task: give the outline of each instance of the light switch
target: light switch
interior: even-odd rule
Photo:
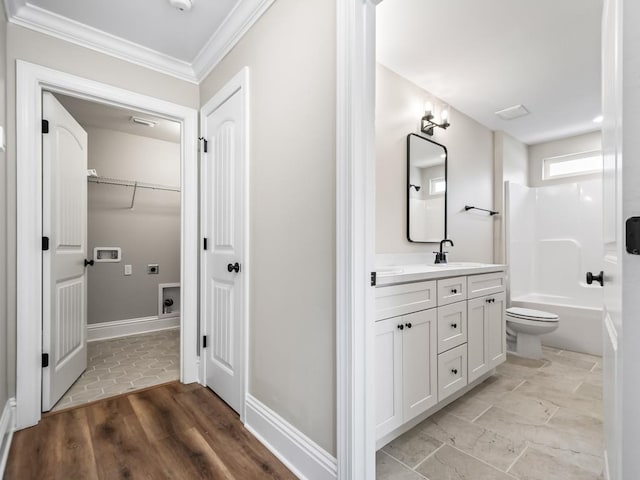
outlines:
[[[125,276],[132,275],[132,265],[125,265],[124,268],[124,274]]]

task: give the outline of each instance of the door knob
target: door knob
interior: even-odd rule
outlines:
[[[591,285],[594,281],[598,282],[602,286],[604,285],[603,272],[604,271],[600,271],[598,275],[593,275],[593,273],[591,272],[587,272],[586,276],[586,280],[587,284]]]
[[[227,269],[230,273],[234,271],[237,273],[240,271],[240,266],[238,262],[234,263],[236,264],[228,264]]]
[[[93,266],[94,264],[94,260],[89,260],[85,259],[84,261],[84,265],[85,267],[89,266]]]

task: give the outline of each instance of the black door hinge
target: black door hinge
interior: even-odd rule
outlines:
[[[44,251],[48,251],[49,249],[49,237],[43,236],[42,239],[42,250]]]
[[[371,286],[376,286],[377,277],[376,272],[371,272],[371,277],[370,275],[371,282]]]
[[[204,238],[203,241],[203,249],[206,250],[207,250],[207,246],[209,245],[207,245],[208,241],[207,243],[207,238]]]
[[[45,368],[49,366],[49,354],[47,353],[43,353],[42,356],[42,368]]]
[[[203,150],[206,154],[208,150],[208,141],[203,137],[198,137],[199,140],[203,141]]]
[[[207,336],[203,336],[202,341],[202,348],[207,348]]]
[[[49,121],[44,119],[42,121],[42,133],[44,134],[48,134],[49,132]]]

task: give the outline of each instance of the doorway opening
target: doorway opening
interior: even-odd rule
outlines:
[[[162,383],[178,380],[180,369],[180,234],[181,226],[180,171],[180,123],[130,109],[101,104],[58,93],[44,91],[43,96],[43,117],[55,139],[43,138],[43,201],[48,204],[43,210],[43,234],[50,235],[50,249],[43,253],[44,284],[43,351],[49,353],[49,367],[43,371],[43,411],[55,411]],[[54,157],[70,147],[61,140],[77,130],[79,143],[86,139],[86,175],[81,167],[78,175],[63,171],[73,167]],[[63,269],[74,247],[63,240],[65,229],[61,222],[76,229],[81,243],[75,247],[84,252],[76,281]],[[78,296],[70,295],[75,285],[84,285]]]
[[[49,352],[43,351],[43,273],[42,254],[44,245],[43,224],[44,215],[42,155],[43,149],[42,118],[43,91],[60,94],[105,105],[133,110],[148,115],[177,122],[180,126],[180,193],[166,192],[180,196],[180,318],[180,381],[187,384],[198,380],[198,237],[197,113],[195,109],[23,61],[17,61],[16,102],[22,107],[17,110],[17,208],[19,212],[17,220],[17,328],[16,425],[18,429],[37,424],[42,415],[43,366]],[[103,248],[116,245],[98,245]],[[136,197],[142,189],[137,188]]]

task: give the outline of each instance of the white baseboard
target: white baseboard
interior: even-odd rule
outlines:
[[[246,410],[245,427],[298,477],[302,480],[335,480],[337,476],[337,462],[335,458],[273,411],[251,395],[246,396]]]
[[[146,333],[176,328],[180,327],[180,317],[160,318],[156,316],[145,317],[92,324],[87,324],[87,341],[90,342],[100,340],[104,340],[132,335]]]
[[[10,398],[6,402],[0,418],[0,478],[3,478],[11,444],[14,428],[15,430],[15,409],[16,403],[14,398]]]

